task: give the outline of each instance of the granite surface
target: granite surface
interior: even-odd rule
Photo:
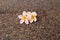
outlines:
[[[60,40],[60,0],[0,0],[0,40]],[[18,17],[17,17],[20,13],[21,15],[24,10],[27,11],[32,11],[30,12],[35,11],[38,13],[37,20],[37,22],[33,22],[33,23],[28,25],[24,24],[20,24],[19,21]]]

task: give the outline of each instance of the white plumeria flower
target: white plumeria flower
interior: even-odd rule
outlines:
[[[18,18],[21,19],[20,22],[21,25],[24,21],[26,24],[29,24],[27,14],[26,16],[27,12],[25,11],[24,10],[22,15],[18,15]]]
[[[37,13],[35,12],[27,12],[27,15],[30,22],[31,24],[34,20],[35,23],[37,21],[37,17],[36,19]]]

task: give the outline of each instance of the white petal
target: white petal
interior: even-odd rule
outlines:
[[[37,20],[37,18],[35,18],[34,21],[35,23]]]
[[[27,18],[30,19],[31,17],[31,12],[27,12]]]
[[[23,11],[23,15],[26,15],[28,13],[25,11]]]
[[[37,13],[36,12],[32,12],[33,15],[37,16]]]
[[[22,17],[22,15],[18,15],[18,18],[21,19]]]
[[[32,12],[27,12],[27,15],[30,15],[31,13]]]
[[[30,20],[30,23],[34,22],[32,21],[34,20]]]
[[[26,20],[25,23],[28,24],[29,24],[28,20]]]
[[[22,24],[24,21],[25,20],[20,20],[20,24]]]
[[[27,17],[28,19],[32,16],[31,15],[30,16],[31,12],[27,12]]]
[[[27,12],[27,16],[30,16],[31,14],[31,12]]]

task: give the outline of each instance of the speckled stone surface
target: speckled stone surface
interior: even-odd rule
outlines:
[[[60,0],[0,0],[0,40],[60,40]],[[30,12],[35,11],[38,13],[37,20],[37,22],[33,22],[33,23],[28,25],[24,24],[20,24],[19,21],[18,17],[17,17],[20,13],[21,15],[24,10],[27,11],[32,11]]]

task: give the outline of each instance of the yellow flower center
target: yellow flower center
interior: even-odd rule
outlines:
[[[32,20],[36,17],[34,15],[31,15],[31,20]]]
[[[24,17],[22,18],[24,21],[28,19],[27,18],[26,16],[22,16]]]

